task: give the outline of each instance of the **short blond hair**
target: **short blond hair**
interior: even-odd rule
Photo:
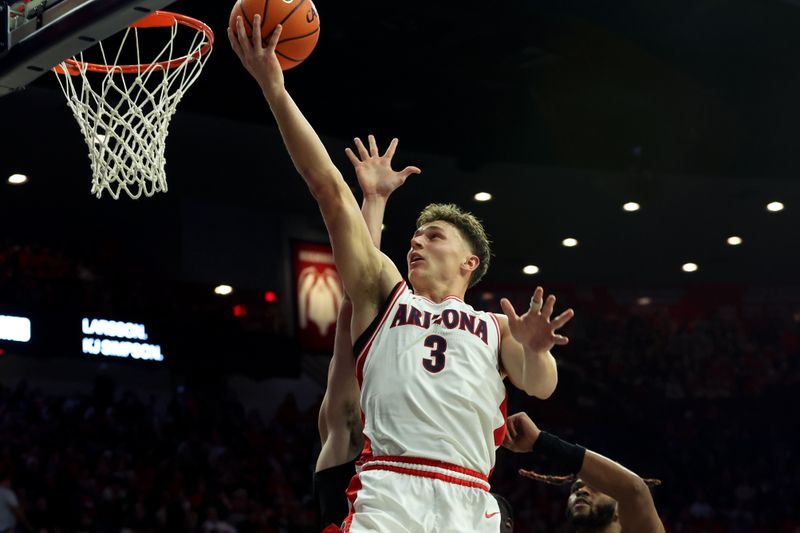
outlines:
[[[479,258],[480,262],[478,267],[471,275],[469,282],[469,289],[477,284],[488,271],[491,255],[490,241],[482,224],[472,213],[463,210],[455,204],[429,204],[419,215],[416,222],[418,228],[431,222],[439,220],[449,223],[456,227],[469,246],[471,252]]]

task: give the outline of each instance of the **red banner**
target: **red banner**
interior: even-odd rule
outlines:
[[[336,319],[344,293],[339,275],[335,266],[331,246],[326,244],[295,242],[293,246],[293,263],[296,307],[297,311],[298,337],[301,349],[319,352],[332,352],[334,344]]]

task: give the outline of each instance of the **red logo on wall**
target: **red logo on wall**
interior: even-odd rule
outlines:
[[[344,295],[340,278],[336,270],[331,245],[308,243],[293,243],[293,259],[299,342],[302,349],[313,351],[332,351],[335,337],[335,325],[339,307]]]

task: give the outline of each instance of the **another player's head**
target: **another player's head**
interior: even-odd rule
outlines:
[[[610,532],[621,531],[617,509],[617,501],[606,494],[592,489],[579,478],[571,486],[569,498],[567,503],[566,516],[570,523],[577,531],[586,532]]]
[[[407,256],[410,283],[417,291],[444,285],[451,285],[455,279],[462,279],[468,288],[474,286],[485,274],[488,269],[491,255],[490,243],[482,224],[475,216],[452,204],[430,204],[420,214],[417,220],[417,229],[411,240],[411,247]]]
[[[514,527],[513,509],[507,499],[500,495],[493,492],[491,494],[497,501],[500,512],[501,520],[500,533],[513,533]]]

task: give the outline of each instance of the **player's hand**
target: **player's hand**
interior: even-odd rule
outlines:
[[[569,342],[567,337],[556,333],[558,329],[565,325],[574,315],[573,309],[568,309],[552,320],[550,320],[556,300],[555,296],[551,295],[543,302],[543,296],[544,292],[542,287],[537,287],[531,300],[531,306],[528,311],[521,315],[517,315],[510,301],[505,298],[501,299],[501,307],[508,318],[509,328],[514,339],[521,343],[525,349],[538,353],[546,352],[556,345],[565,345]]]
[[[528,415],[524,412],[519,412],[507,418],[506,425],[507,429],[504,441],[502,446],[511,451],[520,453],[532,451],[533,446],[541,432]]]
[[[275,49],[278,43],[282,29],[281,25],[277,25],[269,37],[266,47],[262,45],[261,26],[261,16],[256,14],[253,18],[253,27],[252,36],[248,38],[244,26],[244,22],[241,16],[237,17],[235,33],[228,27],[228,36],[232,47],[247,71],[256,79],[268,100],[272,95],[278,94],[284,87],[284,79],[282,69],[275,53]]]
[[[358,137],[353,140],[360,155],[358,157],[351,148],[347,148],[346,153],[355,169],[359,184],[364,196],[376,195],[388,198],[391,193],[402,185],[411,174],[420,174],[421,170],[414,166],[408,166],[400,171],[393,170],[391,165],[398,143],[398,139],[394,138],[384,154],[380,155],[374,135],[368,135],[369,151]]]

